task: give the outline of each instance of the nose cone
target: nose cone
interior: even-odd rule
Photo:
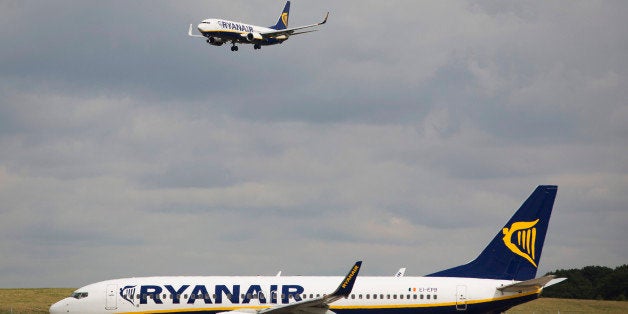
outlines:
[[[57,314],[64,313],[68,313],[68,304],[67,299],[64,299],[60,301],[55,303],[50,307],[49,312],[51,314]]]
[[[198,31],[202,33],[202,32],[206,31],[206,29],[207,25],[203,23],[199,24],[197,26]]]

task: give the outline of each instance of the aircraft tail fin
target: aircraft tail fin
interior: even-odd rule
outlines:
[[[535,190],[508,222],[497,234],[490,243],[476,259],[466,264],[426,275],[430,277],[459,277],[497,279],[525,281],[535,278],[547,230],[550,217],[557,191],[557,186],[550,185],[538,186]]]
[[[290,5],[290,1],[287,1],[283,10],[280,16],[276,25],[270,27],[271,29],[280,30],[288,28],[288,24]]]

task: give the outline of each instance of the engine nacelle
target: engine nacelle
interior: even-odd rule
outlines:
[[[263,38],[261,34],[256,32],[251,32],[246,35],[246,39],[250,42],[256,41],[260,41],[264,39]]]
[[[222,39],[214,37],[210,37],[207,39],[207,43],[208,43],[215,46],[220,46],[224,44],[224,41]]]

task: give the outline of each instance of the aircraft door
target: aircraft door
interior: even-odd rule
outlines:
[[[118,288],[117,285],[113,284],[108,284],[105,292],[106,294],[106,302],[105,309],[108,310],[116,310],[117,308],[117,292]]]
[[[467,307],[466,298],[467,300],[466,293],[466,286],[464,285],[458,285],[456,289],[456,310],[459,311],[466,311]]]

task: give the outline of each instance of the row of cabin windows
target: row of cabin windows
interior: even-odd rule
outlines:
[[[392,294],[394,295],[387,294],[385,299],[398,299],[404,299],[404,297],[407,299],[415,299],[413,300],[419,299],[423,300],[424,299],[437,299],[437,295],[412,294],[408,294],[404,295],[402,294],[396,295],[398,294]],[[366,299],[384,299],[384,294],[365,294],[364,297]],[[363,299],[363,295],[358,293],[357,298],[359,299]],[[355,300],[356,296],[355,294],[351,294],[350,298]]]
[[[438,295],[410,294],[391,294],[356,294],[352,294],[348,297],[345,297],[345,299],[366,299],[394,299],[392,300],[401,299],[415,299],[413,300],[421,299],[421,300],[425,299],[429,300],[432,299],[436,300]],[[199,295],[189,295],[189,299],[210,299],[210,294],[205,295],[201,294]],[[152,299],[154,297],[160,300],[160,295],[147,294],[142,296],[144,298],[148,298]],[[162,294],[161,299],[173,299],[174,294]],[[258,298],[258,294],[247,294],[246,299],[256,299]],[[321,297],[321,294],[309,294],[309,299]],[[183,298],[188,300],[188,293],[183,295],[178,295],[177,299]],[[297,295],[304,299],[308,298],[308,294],[300,294],[302,295]],[[296,296],[290,293],[287,297],[292,299]],[[227,294],[225,298],[231,299],[233,295]],[[259,298],[264,298],[264,294],[260,292]],[[216,294],[212,294],[211,298],[216,300]],[[140,299],[141,295],[137,293],[136,298]],[[277,298],[276,294],[273,292],[273,299]],[[245,299],[245,294],[241,294],[241,298]],[[283,300],[286,296],[282,294],[281,297]]]

